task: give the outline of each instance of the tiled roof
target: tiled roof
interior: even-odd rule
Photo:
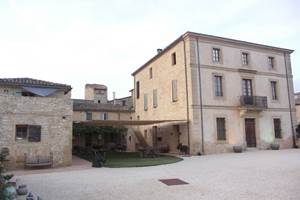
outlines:
[[[31,86],[52,88],[62,89],[66,92],[70,91],[72,89],[70,85],[63,84],[50,82],[36,79],[28,78],[0,78],[0,85],[11,86]]]
[[[73,110],[76,111],[103,111],[110,112],[108,111],[117,112],[133,112],[133,109],[127,106],[122,106],[117,104],[113,104],[107,103],[108,104],[99,103],[95,103],[95,102],[91,100],[77,99],[73,99]]]

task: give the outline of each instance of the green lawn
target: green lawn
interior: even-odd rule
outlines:
[[[106,160],[105,167],[117,168],[126,167],[138,167],[151,166],[167,164],[178,162],[182,160],[182,158],[175,157],[173,156],[161,155],[155,158],[140,158],[139,153],[137,152],[108,152],[106,155]]]

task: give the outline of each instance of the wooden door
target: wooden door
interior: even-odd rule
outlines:
[[[246,118],[245,121],[245,129],[246,137],[247,147],[256,147],[256,142],[255,125],[255,119],[253,118]]]

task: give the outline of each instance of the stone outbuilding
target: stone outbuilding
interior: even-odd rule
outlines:
[[[72,142],[72,112],[73,107],[71,97],[71,86],[39,80],[27,78],[7,78],[5,79],[0,79],[0,149],[5,148],[9,148],[9,164],[11,168],[23,167],[24,163],[25,154],[33,158],[39,157],[42,158],[48,157],[51,153],[53,156],[53,166],[66,166],[72,164],[72,154],[71,150]]]

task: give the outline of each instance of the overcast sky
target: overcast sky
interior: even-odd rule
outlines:
[[[226,37],[293,49],[292,60],[295,88],[296,92],[300,90],[300,1],[294,0],[256,0],[250,1],[242,0],[220,1],[182,0],[102,0],[34,0],[0,0],[0,78],[28,77],[73,85],[72,98],[84,98],[84,84],[89,83],[96,83],[108,85],[109,97],[114,90],[117,97],[127,96],[133,85],[132,72],[156,54],[156,48],[163,48],[186,31],[190,31]]]

